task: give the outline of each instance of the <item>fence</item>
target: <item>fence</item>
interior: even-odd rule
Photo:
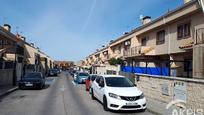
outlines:
[[[136,73],[145,74],[156,75],[169,76],[169,68],[165,68],[155,67],[138,67],[126,66],[122,66],[121,69],[123,72],[127,72]]]
[[[12,85],[13,81],[13,69],[1,69],[0,72],[0,86],[7,85]]]
[[[124,76],[128,78],[134,83],[135,83],[135,74],[133,73],[126,72],[120,71],[119,74],[120,75]]]

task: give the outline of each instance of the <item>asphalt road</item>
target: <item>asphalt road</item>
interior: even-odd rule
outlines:
[[[89,93],[85,91],[85,89],[84,85],[77,85],[72,82],[72,78],[70,77],[68,73],[63,72],[59,77],[51,77],[47,78],[46,83],[46,87],[42,90],[31,90],[33,89],[25,90],[18,90],[7,96],[1,99],[0,100],[0,115],[153,115],[147,111],[145,112],[139,112],[133,111],[129,112],[125,111],[116,112],[114,111],[108,112],[104,111],[102,105],[97,101],[91,100]]]

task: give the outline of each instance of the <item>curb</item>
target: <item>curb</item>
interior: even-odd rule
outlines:
[[[158,115],[164,115],[162,114],[157,112],[148,108],[147,107],[147,111],[153,114]]]
[[[19,87],[16,87],[12,88],[2,93],[0,93],[0,98],[4,97],[4,96],[8,95],[13,92],[19,89],[17,88]]]

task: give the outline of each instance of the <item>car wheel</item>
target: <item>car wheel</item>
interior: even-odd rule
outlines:
[[[92,88],[91,92],[93,92],[91,94],[92,100],[95,100],[94,92]]]
[[[22,91],[23,87],[22,85],[21,85],[19,85],[19,89],[21,89]]]
[[[103,107],[105,111],[108,111],[109,110],[107,104],[107,100],[105,96],[103,98]]]

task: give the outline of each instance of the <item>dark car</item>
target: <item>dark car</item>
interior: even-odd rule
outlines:
[[[48,76],[57,76],[59,72],[58,71],[57,69],[50,69],[48,72]]]
[[[26,87],[30,88],[34,88],[41,89],[45,86],[45,77],[41,74],[43,73],[37,72],[32,72],[34,73],[30,73],[21,78],[21,79],[18,84],[20,89],[26,88]]]

